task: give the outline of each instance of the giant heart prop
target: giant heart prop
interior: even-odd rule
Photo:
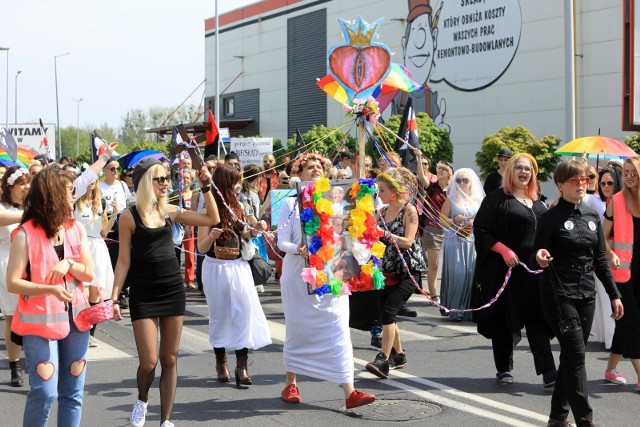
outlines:
[[[386,45],[372,41],[382,20],[379,19],[369,26],[360,15],[353,24],[338,18],[339,24],[341,25],[346,42],[335,45],[329,49],[327,62],[329,71],[333,77],[344,89],[350,101],[356,98],[365,99],[369,97],[380,83],[386,78],[390,71],[391,59],[391,52]]]

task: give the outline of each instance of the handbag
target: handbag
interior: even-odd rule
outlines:
[[[252,259],[248,261],[252,274],[255,286],[263,285],[266,284],[272,273],[272,269],[268,262],[258,253],[256,251]]]
[[[78,313],[75,319],[76,326],[80,330],[84,330],[88,329],[92,326],[113,318],[113,300],[104,301],[100,288],[98,287],[99,294],[101,302],[84,309]]]
[[[244,260],[249,261],[251,261],[257,253],[257,248],[255,244],[251,241],[248,241],[243,238],[242,240],[241,251],[241,256]]]
[[[232,229],[223,228],[222,233],[213,243],[213,248],[216,259],[230,260],[234,260],[240,257],[240,239]],[[218,241],[228,242],[229,246],[222,246],[218,245]]]

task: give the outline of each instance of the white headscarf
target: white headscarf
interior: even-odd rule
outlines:
[[[472,169],[468,168],[460,168],[454,173],[446,190],[448,199],[459,207],[468,207],[475,210],[478,209],[485,195],[480,179]],[[455,180],[462,175],[470,180],[466,194]]]

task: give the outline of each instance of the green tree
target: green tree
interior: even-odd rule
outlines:
[[[626,137],[624,142],[636,153],[640,153],[640,133],[636,133],[635,135]]]
[[[350,151],[354,152],[357,140],[336,127],[327,127],[323,125],[314,125],[310,130],[302,134],[303,139],[306,145],[305,151],[313,150],[324,154],[328,154],[336,147],[344,141],[344,147]],[[288,151],[292,150],[296,143],[296,135],[294,134],[287,142]],[[289,153],[290,157],[296,153]]]
[[[484,180],[487,175],[493,171],[498,169],[497,155],[500,148],[509,148],[515,153],[527,153],[532,155],[536,159],[538,166],[538,180],[543,181],[547,181],[552,175],[559,160],[558,156],[553,153],[560,143],[560,139],[552,135],[547,135],[538,140],[529,130],[522,126],[517,126],[513,128],[509,127],[504,127],[495,134],[489,135],[484,138],[481,149],[476,155],[476,163],[481,171],[481,176]]]
[[[428,157],[434,166],[438,160],[445,160],[451,163],[453,156],[453,146],[451,142],[449,133],[444,129],[436,126],[432,119],[425,113],[417,113],[416,117],[420,147],[424,155]],[[393,115],[385,122],[385,126],[397,135],[399,129],[402,116],[398,115]],[[396,139],[387,133],[383,134],[388,137],[387,141],[390,147],[395,147]]]

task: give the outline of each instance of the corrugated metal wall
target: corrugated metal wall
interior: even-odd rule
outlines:
[[[288,135],[290,139],[298,127],[302,133],[310,129],[313,124],[327,124],[327,96],[316,84],[316,78],[323,77],[326,73],[326,42],[327,38],[326,25],[327,13],[325,9],[287,19],[287,58],[288,86],[287,90],[288,102]]]
[[[241,91],[230,93],[226,93],[220,97],[220,111],[221,119],[236,120],[252,119],[251,123],[242,129],[234,130],[230,128],[230,137],[236,137],[240,136],[247,137],[251,137],[260,135],[260,93],[259,89],[252,89],[250,90]],[[234,115],[226,115],[224,110],[225,100],[233,97],[234,103]],[[205,104],[214,111],[215,97],[206,97]]]

